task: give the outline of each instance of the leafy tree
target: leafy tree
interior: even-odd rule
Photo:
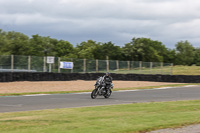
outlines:
[[[164,57],[164,61],[162,62],[169,63],[175,63],[176,57],[176,50],[172,49],[167,49],[166,54],[167,55],[163,55]]]
[[[75,47],[71,43],[67,41],[54,39],[49,37],[44,37],[37,34],[32,36],[31,38],[21,33],[12,31],[6,32],[0,29],[0,55],[20,55],[43,56],[55,56],[69,58],[77,58],[96,59],[105,60],[108,55],[110,60],[132,60],[137,61],[158,62],[162,62],[160,61],[172,63],[176,65],[191,65],[193,64],[200,65],[200,48],[195,48],[187,41],[181,41],[176,44],[176,49],[169,49],[164,46],[161,42],[152,40],[149,38],[133,38],[130,43],[125,44],[122,48],[118,46],[111,42],[102,43],[91,40],[86,41],[82,42]]]
[[[162,43],[157,41],[154,41],[148,38],[133,38],[131,42],[127,44],[123,47],[123,52],[126,57],[130,60],[139,61],[158,62],[164,61],[163,60],[163,56],[159,55],[163,52],[160,49],[161,47],[166,48],[164,47],[163,47]]]
[[[194,60],[194,64],[197,64],[195,65],[200,66],[200,48],[196,48],[195,51]]]
[[[30,46],[31,52],[30,50],[30,55],[43,56],[54,56],[57,54],[54,51],[55,46],[58,41],[56,39],[52,39],[49,37],[44,37],[37,35],[33,35],[31,39],[30,40]]]
[[[98,42],[91,40],[86,41],[88,42],[82,42],[78,45],[77,46],[75,50],[75,51],[78,56],[78,58],[84,59],[82,58],[90,59],[94,59],[94,55],[96,47],[99,45],[100,45],[100,43],[96,43]]]
[[[61,41],[57,41],[59,42],[55,44],[55,48],[54,49],[56,53],[56,56],[61,57],[69,57],[73,56],[71,55],[74,51],[73,45],[68,42],[69,41],[59,40]]]
[[[27,52],[29,49],[29,37],[21,33],[12,31],[13,32],[8,32],[6,35],[6,46],[4,46],[4,52],[9,53],[15,55],[25,55],[29,54]]]
[[[108,56],[110,60],[121,60],[122,58],[122,48],[121,50],[120,46],[115,46],[112,42],[108,42],[106,43],[102,43],[102,44],[97,46],[94,53],[94,57],[97,59],[105,60],[107,56]]]
[[[193,63],[194,59],[194,47],[187,41],[182,41],[178,42],[175,46],[176,46],[176,60],[175,64],[180,65],[191,65]]]
[[[136,60],[134,59],[135,57],[135,49],[132,43],[129,43],[125,44],[125,45],[122,49],[122,51],[125,56],[125,60]]]

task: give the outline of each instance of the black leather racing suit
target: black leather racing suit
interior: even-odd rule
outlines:
[[[106,89],[110,88],[112,83],[112,77],[110,76],[104,76],[105,86]]]

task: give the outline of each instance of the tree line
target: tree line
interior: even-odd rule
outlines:
[[[152,40],[149,38],[137,38],[133,37],[133,38],[130,42],[125,44],[121,47],[116,45],[110,41],[105,43],[97,42],[93,40],[84,41],[74,47],[70,42],[63,40],[59,40],[49,37],[44,37],[37,34],[30,37],[24,34],[19,32],[11,31],[7,32],[0,29],[0,55],[20,55],[43,56],[51,56],[71,58],[88,59],[94,59],[105,60],[108,55],[110,60],[122,60],[152,62],[158,62],[173,63],[176,65],[191,65],[195,64],[200,66],[200,48],[193,47],[191,43],[187,41],[180,41],[175,44],[175,49],[170,49],[165,46],[162,42],[156,40]]]

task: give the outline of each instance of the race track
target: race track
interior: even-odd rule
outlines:
[[[91,99],[90,97],[90,93],[65,94],[42,95],[36,95],[14,96],[4,96],[0,97],[0,113],[7,112],[25,111],[36,110],[50,109],[61,108],[84,107],[89,106],[99,106],[104,105],[123,104],[133,103],[144,102],[166,101],[187,100],[191,100],[200,99],[200,86],[185,86],[187,87],[166,88],[150,89],[146,90],[124,91],[114,91],[109,99],[105,99],[104,97],[98,97],[95,99]]]

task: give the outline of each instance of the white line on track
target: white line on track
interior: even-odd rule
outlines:
[[[80,93],[67,93],[70,94],[90,94],[92,92],[82,92]]]
[[[148,89],[144,89],[130,90],[124,90],[114,91],[117,92],[129,92],[136,91],[140,91],[153,90],[162,90],[167,89],[178,88],[176,87],[164,87],[160,88],[156,88]]]
[[[120,90],[118,91],[113,91],[116,92],[129,92],[138,91],[142,91],[140,90]]]
[[[194,87],[199,85],[186,85],[188,86],[183,86],[186,87]]]
[[[156,90],[169,89],[174,88],[178,88],[176,87],[163,87],[161,88],[155,88]]]
[[[52,94],[35,94],[31,95],[22,95],[25,96],[41,96],[50,95]]]
[[[4,106],[9,107],[21,107],[23,105],[21,104],[12,105],[6,104],[0,104],[0,106],[2,106],[6,107]]]

